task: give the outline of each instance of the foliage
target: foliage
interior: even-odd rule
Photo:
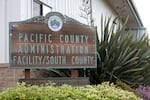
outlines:
[[[121,88],[121,89],[129,91],[134,93],[135,95],[140,96],[140,95],[136,90],[132,88],[127,84],[121,81],[117,80],[116,82],[116,86]]]
[[[143,85],[139,86],[136,90],[144,100],[150,100],[150,86],[141,86]]]
[[[114,84],[110,84],[107,82],[105,82],[100,85],[95,86],[94,84],[93,86],[89,85],[82,87],[72,87],[68,85],[59,86],[50,85],[44,86],[38,87],[40,86],[30,86],[26,87],[24,83],[20,84],[15,88],[9,89],[6,90],[1,93],[0,94],[0,100],[140,100],[140,98],[136,97],[134,94],[134,93],[126,91],[116,87]]]
[[[137,40],[133,40],[133,35],[131,35],[129,31],[128,33],[125,29],[125,23],[121,29],[120,24],[117,28],[116,25],[117,24],[111,23],[111,18],[105,19],[104,22],[102,17],[101,31],[102,30],[101,35],[102,33],[101,38],[102,38],[100,43],[98,43],[97,50],[97,51],[99,55],[99,61],[97,69],[92,70],[90,71],[91,81],[92,84],[98,84],[105,81],[116,82],[116,80],[119,80],[128,84],[132,87],[141,84],[150,84],[150,47],[148,46],[147,45],[147,38],[144,36],[141,38]],[[116,22],[117,19],[115,17],[112,22]]]

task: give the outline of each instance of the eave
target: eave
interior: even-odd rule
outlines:
[[[126,19],[128,15],[129,17],[129,19],[127,23],[127,27],[130,28],[139,27],[143,27],[143,24],[141,20],[137,10],[134,4],[133,0],[107,0],[109,4],[113,9],[122,21],[123,23]]]

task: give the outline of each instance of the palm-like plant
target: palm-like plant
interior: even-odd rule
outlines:
[[[138,40],[134,41],[133,39],[133,35],[130,35],[130,32],[126,32],[125,29],[124,24],[122,28],[120,27],[119,26],[117,30],[113,30],[115,29],[115,24],[111,23],[113,24],[110,23],[111,18],[107,19],[109,20],[105,19],[105,21],[101,20],[102,24],[101,23],[102,27],[101,28],[102,32],[101,41],[98,45],[97,51],[98,51],[100,57],[100,61],[98,64],[98,65],[97,69],[91,70],[90,73],[91,77],[91,81],[93,84],[97,84],[103,82],[103,81],[107,81],[116,82],[116,80],[119,80],[124,82],[132,86],[134,86],[138,84],[149,84],[150,82],[150,47],[148,46],[147,45],[147,38],[144,36]],[[114,19],[115,22],[118,19]]]

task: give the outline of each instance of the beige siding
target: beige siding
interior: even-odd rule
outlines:
[[[82,5],[82,0],[40,0],[40,1],[45,3],[46,4],[47,4],[52,7],[52,11],[57,12],[59,12],[72,18],[76,19],[81,22],[86,24],[87,23],[86,20],[81,17],[80,18],[81,12],[80,8]]]
[[[30,0],[20,0],[20,3],[21,7],[20,5],[21,13],[20,11],[21,15],[20,18],[21,16],[21,20],[25,20],[26,19],[31,18],[32,14],[32,8],[33,10],[32,6],[33,8],[32,2],[34,1]]]
[[[6,9],[4,9],[6,5],[6,4],[5,0],[0,0],[0,10],[1,14],[0,19],[0,28],[1,26],[0,33],[0,49],[1,47],[0,52],[0,63],[1,63],[5,62],[6,58],[5,57],[5,51],[6,47],[5,46],[6,36],[5,32],[6,34],[6,29],[5,22],[6,18],[5,20],[5,15]]]
[[[113,18],[117,17],[116,16],[116,15],[107,3],[106,0],[92,0],[92,8],[94,21],[96,26],[98,26],[97,33],[98,31],[99,40],[101,37],[101,16],[103,15],[104,18],[107,18],[111,16]]]
[[[9,46],[9,31],[8,33],[9,27],[9,22],[12,21],[19,21],[20,19],[20,0],[14,0],[17,2],[15,2],[12,0],[0,0],[0,12],[2,13],[0,19],[1,20],[0,23],[1,21],[0,26],[1,26],[0,33],[1,34],[0,41],[1,45],[0,46],[1,50],[0,51],[0,63],[4,63],[8,62]]]

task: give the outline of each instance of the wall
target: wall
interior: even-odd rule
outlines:
[[[25,20],[32,17],[33,16],[32,12],[33,6],[33,1],[31,0],[15,0],[15,3],[14,0],[0,0],[0,12],[2,13],[0,17],[0,28],[1,26],[0,35],[1,33],[0,42],[1,43],[0,48],[2,48],[0,54],[0,63],[8,63],[9,61],[9,52],[9,35],[8,28],[9,22],[16,21],[20,21]],[[39,0],[42,1],[46,4],[52,7],[52,11],[56,11],[75,19],[83,23],[87,24],[87,21],[82,17],[81,16],[81,12],[82,0]],[[101,31],[101,27],[100,29],[101,23],[101,16],[102,14],[107,17],[110,16],[115,17],[116,15],[107,3],[106,0],[92,0],[92,12],[95,24],[98,28],[99,38],[101,37],[100,33]]]
[[[9,22],[20,21],[25,20],[32,17],[33,16],[32,12],[33,6],[33,0],[0,0],[0,13],[1,11],[0,22],[0,45],[0,90],[2,90],[2,88],[15,86],[18,79],[23,77],[23,70],[13,69],[8,69],[9,55]],[[82,17],[81,16],[81,12],[82,0],[39,0],[42,1],[46,4],[52,7],[52,11],[56,11],[75,19],[83,23],[87,24],[87,21]],[[100,29],[101,24],[100,19],[101,21],[101,14],[105,15],[103,16],[108,16],[113,15],[111,16],[115,17],[115,14],[107,4],[105,1],[106,0],[92,0],[92,11],[95,24],[98,28],[99,37],[101,37],[100,33],[101,27]]]
[[[8,64],[4,63],[2,64],[1,62],[0,67],[0,91],[1,91],[7,88],[8,87],[15,87],[17,82],[19,78],[23,78],[24,77],[23,70],[13,69],[8,69]]]
[[[92,0],[92,10],[94,22],[95,26],[97,26],[97,30],[99,38],[100,40],[101,36],[101,16],[103,16],[103,19],[110,17],[115,18],[117,15],[116,14],[108,4],[106,1],[107,0]]]
[[[0,91],[1,91],[9,87],[15,87],[16,86],[19,79],[24,78],[25,74],[24,76],[24,69],[9,69],[8,66],[10,66],[6,63],[1,63],[0,66]],[[40,77],[38,74],[40,73],[41,74],[39,70],[30,70],[30,77],[33,78]]]
[[[0,10],[1,14],[0,18],[0,22],[3,22],[1,23],[0,24],[0,28],[1,26],[0,33],[1,34],[0,41],[1,45],[0,46],[1,50],[0,55],[0,63],[8,63],[9,59],[8,60],[9,56],[9,34],[8,30],[9,32],[9,22],[12,21],[19,21],[20,19],[20,0],[15,0],[15,2],[12,0],[0,0]]]
[[[82,5],[82,0],[39,0],[41,1],[48,5],[52,7],[52,11],[57,12],[61,12],[61,13],[77,20],[83,23],[87,23],[86,20],[81,17],[80,18],[81,12],[80,8]]]
[[[32,17],[32,13],[33,5],[32,6],[33,1],[31,0],[20,0],[20,20],[24,20],[28,19]],[[19,9],[19,8],[18,7],[18,9]]]
[[[61,12],[61,13],[77,20],[81,22],[82,23],[87,24],[87,20],[82,17],[81,16],[82,11],[81,10],[80,8],[82,7],[82,0],[49,0],[51,1],[47,0],[39,0],[45,3],[46,4],[47,4],[52,7],[52,11],[54,11]],[[108,4],[106,1],[107,0],[91,0],[92,2],[92,13],[94,21],[94,25],[98,27],[97,29],[99,37],[100,39],[101,37],[101,33],[100,35],[101,29],[101,15],[103,15],[105,19],[106,16],[106,18],[112,16],[110,17],[115,18],[117,15],[116,14]]]
[[[6,43],[6,27],[5,22],[6,24],[5,20],[6,22],[5,16],[6,16],[5,12],[6,12],[5,6],[6,8],[6,4],[5,0],[0,0],[0,10],[1,14],[0,19],[0,37],[1,35],[0,40],[0,49],[1,47],[0,52],[0,63],[5,62],[6,62],[6,56],[5,58],[6,54],[5,51],[6,49],[6,45],[5,47]]]

